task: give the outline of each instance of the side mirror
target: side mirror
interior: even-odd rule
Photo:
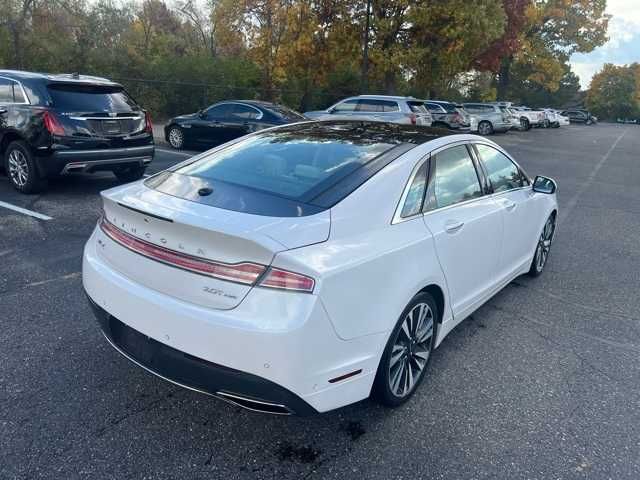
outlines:
[[[536,176],[533,183],[533,191],[535,192],[547,194],[553,194],[557,191],[557,186],[556,182],[552,179],[544,176]]]

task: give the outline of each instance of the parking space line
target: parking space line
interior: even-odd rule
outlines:
[[[26,284],[25,287],[35,287],[62,280],[66,280],[76,278],[81,276],[81,272],[74,272],[69,274],[63,275],[59,277],[49,279],[41,281],[34,282]]]
[[[616,139],[611,146],[594,167],[587,178],[587,180],[583,183],[579,189],[568,202],[566,207],[561,212],[562,218],[568,218],[571,212],[575,207],[579,198],[593,183],[597,174],[603,166],[628,130],[626,127],[621,134]]]
[[[179,155],[187,157],[191,157],[195,155],[195,154],[177,151],[165,149],[164,148],[156,147],[155,149],[162,152],[172,154]]]
[[[0,201],[0,206],[5,208],[11,210],[27,215],[43,220],[52,220],[53,218],[49,216],[30,210],[8,203]]]

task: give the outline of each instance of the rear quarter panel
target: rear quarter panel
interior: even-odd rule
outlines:
[[[346,340],[387,331],[393,328],[402,311],[414,295],[427,285],[434,284],[440,286],[446,299],[447,295],[444,277],[436,256],[434,243],[420,216],[395,224],[391,223],[397,204],[412,170],[418,160],[436,146],[437,140],[411,150],[390,164],[331,210],[331,233],[327,242],[295,250],[279,253],[273,262],[276,266],[306,273],[317,279],[316,290],[339,337]],[[445,299],[445,320],[449,317],[448,303]]]

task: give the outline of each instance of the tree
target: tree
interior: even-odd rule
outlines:
[[[586,98],[587,107],[599,117],[612,120],[620,118],[625,119],[640,118],[640,85],[637,81],[640,77],[640,64],[635,63],[627,66],[616,66],[612,64],[605,64],[602,70],[593,77]]]
[[[589,52],[607,41],[606,32],[610,15],[605,14],[606,0],[531,0],[525,10],[525,21],[518,39],[519,47],[512,54],[503,58],[498,75],[498,98],[505,99],[510,95],[509,89],[512,83],[527,80],[544,86],[551,91],[557,90],[565,70],[563,66],[574,52]],[[513,71],[519,66],[518,71],[525,76],[513,78]],[[513,0],[505,0],[505,5]]]

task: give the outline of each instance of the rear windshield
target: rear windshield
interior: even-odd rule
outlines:
[[[385,152],[396,146],[396,142],[386,142],[380,139],[337,129],[333,134],[325,129],[315,129],[307,127],[293,130],[279,130],[267,132],[246,139],[175,171],[180,174],[228,183],[303,202],[329,188],[338,181]]]
[[[428,110],[424,104],[425,103],[419,102],[407,102],[410,108],[413,113],[428,113]]]
[[[125,113],[140,110],[137,105],[126,93],[122,87],[109,86],[71,84],[52,84],[47,87],[53,108],[73,112],[112,112]]]
[[[286,119],[295,120],[303,120],[306,118],[299,113],[287,107],[280,105],[271,105],[266,108],[279,117]]]
[[[438,104],[444,108],[446,112],[450,113],[454,113],[458,110],[456,110],[456,105],[455,105],[451,103],[445,103],[440,103]]]

